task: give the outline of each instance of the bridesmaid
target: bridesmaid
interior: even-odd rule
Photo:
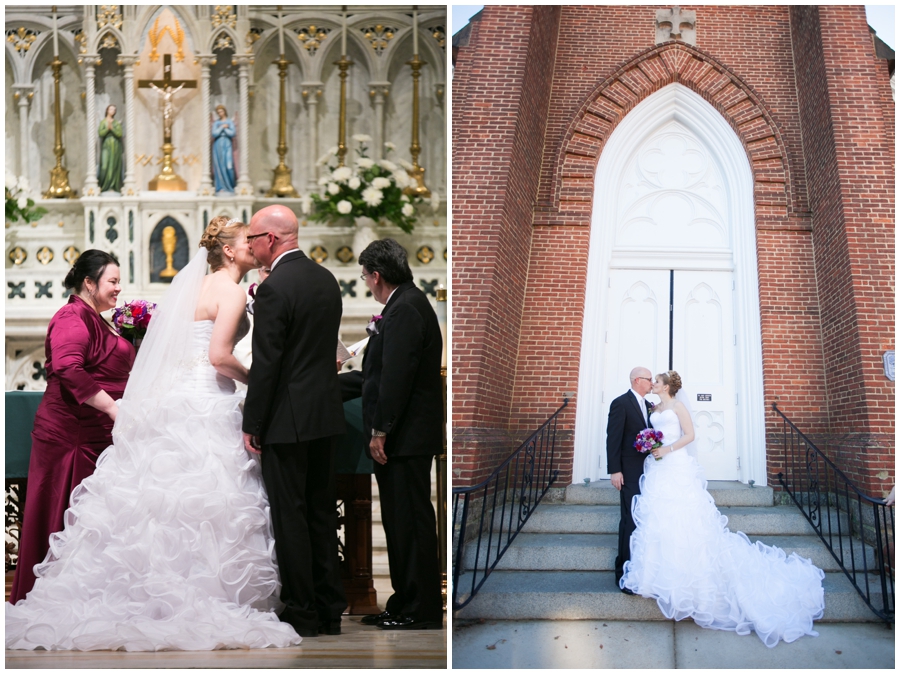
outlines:
[[[100,250],[86,250],[66,276],[65,287],[76,290],[50,321],[45,345],[47,378],[47,387],[35,417],[28,477],[28,484],[17,566],[10,600],[13,604],[26,596],[35,583],[34,566],[41,563],[48,553],[50,535],[62,530],[71,492],[93,472],[101,452],[111,444],[112,429],[118,409],[115,400],[122,397],[135,356],[133,345],[119,335],[100,314],[115,307],[120,288],[120,272],[117,259]]]

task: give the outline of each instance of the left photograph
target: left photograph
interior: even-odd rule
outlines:
[[[447,668],[447,237],[446,6],[6,5],[6,557],[6,668],[246,667]]]

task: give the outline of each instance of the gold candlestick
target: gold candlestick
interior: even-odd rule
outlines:
[[[43,194],[44,198],[72,198],[76,196],[68,181],[68,170],[62,165],[62,159],[65,153],[65,149],[63,145],[62,136],[60,105],[60,74],[64,62],[60,61],[58,56],[54,56],[54,60],[50,64],[53,69],[55,98],[54,104],[55,138],[54,152],[56,156],[56,166],[50,170],[50,185],[47,191]]]
[[[287,72],[287,67],[291,62],[285,59],[283,53],[275,63],[279,66],[280,90],[279,129],[279,143],[277,147],[279,162],[274,171],[272,187],[266,194],[267,197],[299,197],[298,193],[292,184],[291,175],[291,170],[284,161],[288,148],[286,141],[286,104],[285,91]]]
[[[338,155],[339,166],[345,166],[345,157],[347,153],[346,138],[346,83],[349,67],[354,64],[344,54],[339,61],[335,62],[340,71],[339,75],[341,80],[340,91],[339,124],[339,133],[337,157]]]
[[[413,168],[408,171],[410,177],[415,180],[415,185],[411,185],[403,190],[407,195],[428,198],[431,194],[430,189],[425,185],[424,178],[425,169],[418,164],[418,159],[421,149],[419,142],[419,86],[420,68],[427,63],[421,60],[418,54],[414,54],[413,58],[408,64],[412,67],[413,85],[413,109],[411,153]]]

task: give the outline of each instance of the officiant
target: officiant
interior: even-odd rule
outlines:
[[[367,329],[370,336],[361,370],[340,374],[343,400],[362,396],[364,433],[379,489],[382,519],[386,538],[393,595],[389,598],[384,613],[364,617],[361,623],[388,630],[407,629],[441,629],[443,620],[440,565],[438,556],[435,513],[430,499],[430,478],[433,456],[442,452],[443,403],[440,372],[442,352],[442,339],[437,317],[425,294],[414,285],[405,250],[392,238],[372,242],[359,256],[363,279],[376,301],[385,305],[381,315],[374,316]]]

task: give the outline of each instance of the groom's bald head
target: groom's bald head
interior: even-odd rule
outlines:
[[[643,397],[649,392],[652,386],[652,376],[649,369],[642,367],[635,367],[630,374],[630,378],[631,388]]]
[[[250,222],[249,236],[254,237],[251,242],[251,249],[256,258],[267,267],[282,253],[297,247],[299,223],[292,210],[282,205],[273,205],[262,209],[253,215]]]

